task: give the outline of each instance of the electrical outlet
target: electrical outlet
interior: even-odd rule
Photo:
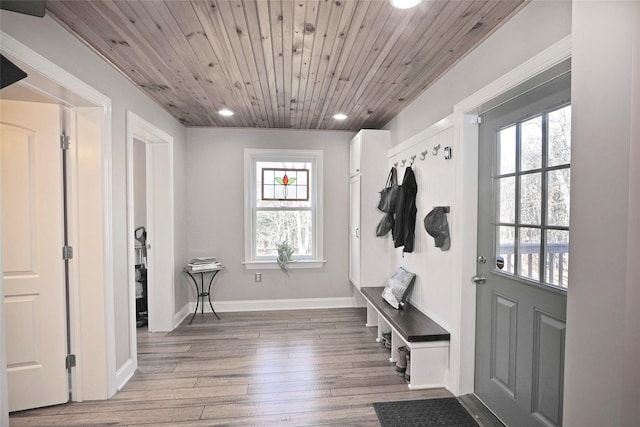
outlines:
[[[255,275],[255,282],[258,283],[262,282],[262,273],[256,272]]]

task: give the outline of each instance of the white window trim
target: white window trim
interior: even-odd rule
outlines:
[[[255,208],[253,202],[256,191],[256,181],[254,163],[255,159],[266,160],[270,159],[279,160],[286,158],[298,159],[303,158],[314,158],[315,166],[313,174],[315,184],[315,258],[311,259],[307,258],[296,260],[288,265],[292,269],[301,269],[322,268],[325,263],[323,249],[323,238],[324,234],[323,225],[323,150],[266,149],[244,149],[244,250],[245,254],[243,263],[248,270],[263,269],[279,269],[276,260],[253,260],[254,230],[253,220]]]

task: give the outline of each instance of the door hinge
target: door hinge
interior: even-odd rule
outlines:
[[[65,364],[67,370],[71,368],[76,366],[76,358],[75,354],[70,354],[66,356],[66,359]]]
[[[63,260],[68,260],[73,259],[73,247],[71,246],[65,246],[61,249],[63,250],[62,254],[63,256]]]
[[[61,147],[62,150],[68,150],[70,145],[70,137],[63,133],[60,137]]]

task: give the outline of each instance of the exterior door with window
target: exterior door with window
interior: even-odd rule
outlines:
[[[570,118],[570,74],[565,74],[486,113],[481,117],[479,159],[478,266],[476,280],[477,286],[476,353],[475,393],[505,424],[513,426],[556,426],[562,424],[566,299],[569,269]]]

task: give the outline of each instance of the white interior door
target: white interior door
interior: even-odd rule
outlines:
[[[62,179],[60,136],[61,119],[59,105],[0,100],[2,210],[2,228],[4,305],[7,345],[7,370],[9,394],[9,410],[14,411],[63,403],[69,399],[66,365],[66,313],[64,271],[62,256],[63,236]]]

